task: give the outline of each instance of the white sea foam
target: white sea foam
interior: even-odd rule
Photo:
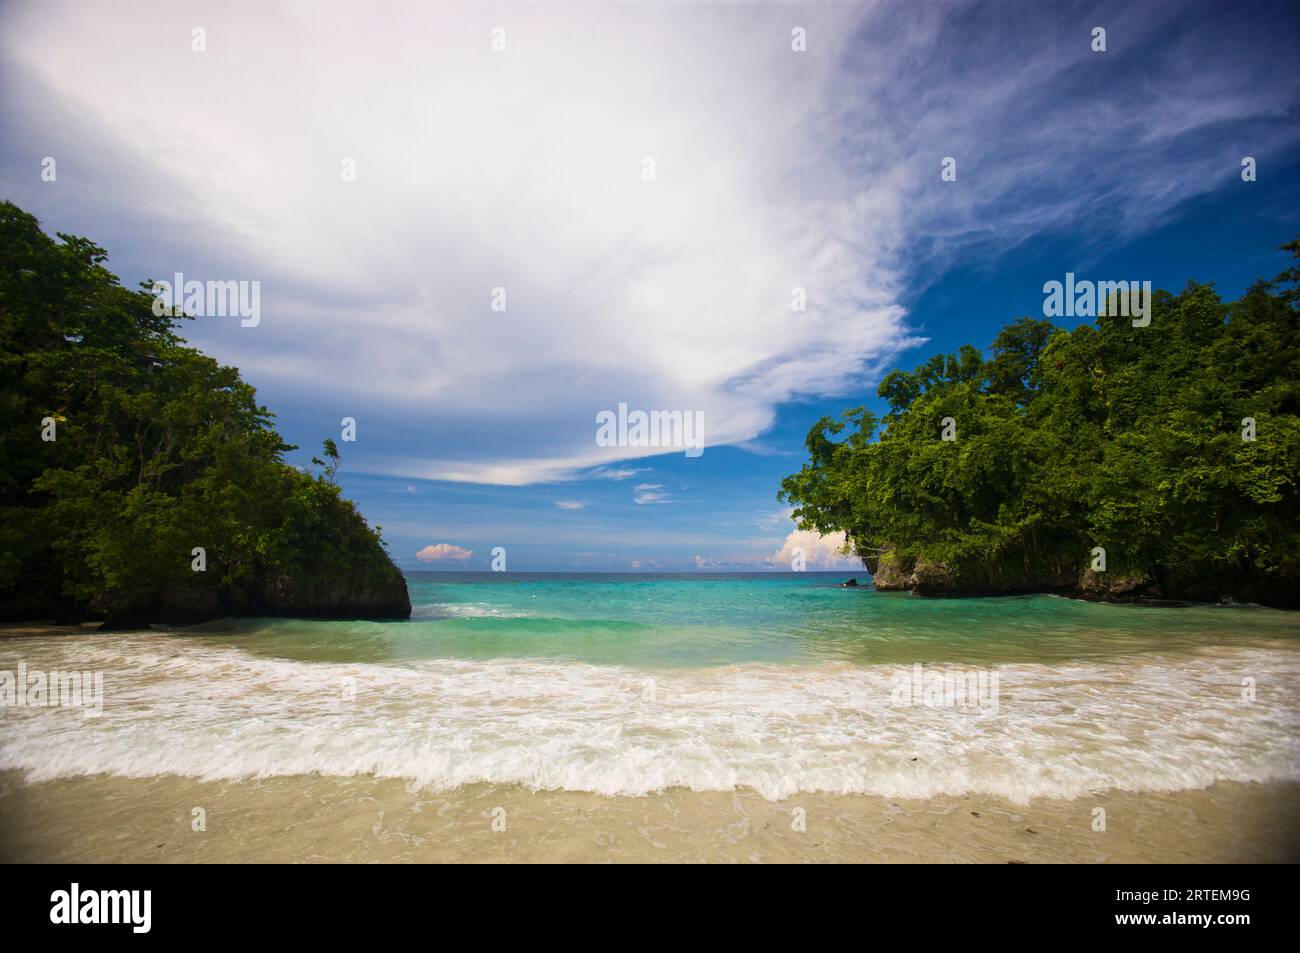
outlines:
[[[903,798],[972,793],[999,794],[1021,803],[1038,796],[1073,797],[1107,789],[1155,791],[1202,787],[1217,781],[1300,780],[1300,654],[1291,649],[1237,648],[1173,657],[1140,657],[1058,666],[1020,664],[999,667],[1001,701],[995,711],[891,705],[891,683],[898,667],[741,665],[706,669],[663,671],[527,660],[435,660],[403,665],[339,664],[268,659],[186,638],[149,634],[10,640],[0,645],[0,669],[27,666],[105,671],[104,714],[95,720],[50,708],[0,708],[0,768],[22,770],[31,781],[104,772],[137,778],[171,773],[213,780],[315,773],[403,778],[436,790],[480,781],[634,796],[676,786],[702,791],[749,787],[774,800],[803,791],[873,794]],[[1254,678],[1255,701],[1242,700],[1244,677]]]
[[[420,620],[454,618],[521,618],[526,617],[525,613],[504,610],[486,603],[438,603],[412,606],[411,619]]]

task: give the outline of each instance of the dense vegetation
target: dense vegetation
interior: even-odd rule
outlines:
[[[149,292],[127,290],[104,265],[106,251],[82,237],[44,235],[35,218],[6,201],[0,204],[0,584],[0,618],[105,618],[115,624],[207,618],[228,613],[403,615],[409,612],[404,581],[377,538],[332,480],[338,452],[327,440],[331,463],[313,476],[285,463],[286,445],[271,426],[271,416],[237,372],[184,345],[176,330],[184,317],[155,316]],[[194,571],[194,547],[206,550],[206,570]]]
[[[1297,267],[1271,281],[1259,281],[1237,301],[1224,303],[1210,285],[1192,283],[1179,295],[1157,291],[1149,327],[1133,327],[1128,317],[1104,316],[1069,331],[1025,317],[1005,327],[993,343],[991,359],[969,344],[956,355],[938,355],[911,372],[893,371],[878,388],[889,409],[881,419],[861,407],[817,422],[806,439],[811,461],[783,483],[780,498],[793,504],[800,528],[844,532],[881,587],[954,594],[1055,590],[1107,597],[1213,600],[1223,597],[1300,607],[1300,323]],[[1094,546],[1105,550],[1105,571],[1093,572]],[[953,418],[956,440],[941,439],[947,417]],[[1245,417],[1255,421],[1255,440],[1243,439]],[[1283,247],[1300,257],[1300,241]]]

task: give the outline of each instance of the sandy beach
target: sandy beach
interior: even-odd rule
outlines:
[[[398,624],[263,620],[171,631],[100,634],[94,627],[11,626],[0,635],[0,669],[34,679],[51,670],[103,675],[102,711],[20,705],[0,710],[0,860],[22,862],[713,862],[1254,863],[1300,861],[1296,693],[1300,659],[1291,615],[1264,611],[1134,609],[1049,599],[929,603],[850,594],[802,580],[661,584],[660,611],[672,615],[712,598],[723,609],[803,597],[768,629],[759,617],[728,628],[678,625],[658,618],[622,626],[527,615],[533,595],[551,582],[416,588],[428,618]],[[896,697],[896,676],[921,645],[929,666],[998,675],[996,705],[934,706]],[[603,605],[629,600],[626,615],[646,614],[630,588],[584,581],[549,599],[554,614],[601,584]],[[795,624],[810,604],[825,606],[823,628],[812,638]]]
[[[1159,794],[1111,793],[1073,800],[1037,799],[1025,807],[982,795],[914,800],[860,796],[804,795],[775,803],[750,792],[673,791],[641,797],[608,797],[577,792],[532,792],[516,786],[473,785],[442,794],[423,794],[400,780],[303,776],[232,782],[205,782],[175,777],[139,779],[99,776],[27,784],[13,771],[0,774],[0,857],[10,862],[655,862],[1272,863],[1300,861],[1300,784],[1221,783],[1204,790]],[[1106,831],[1093,831],[1093,811],[1106,810]],[[195,808],[203,809],[206,831],[194,831]],[[793,830],[799,808],[803,808],[806,830]]]

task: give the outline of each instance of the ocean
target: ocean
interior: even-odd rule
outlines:
[[[1300,772],[1300,615],[1256,607],[1162,607],[1098,604],[1047,596],[934,600],[839,586],[849,573],[734,574],[410,573],[413,619],[397,622],[255,619],[132,633],[27,629],[0,640],[0,668],[103,673],[102,714],[51,705],[0,708],[0,808],[37,812],[31,791],[76,781],[130,792],[130,783],[206,785],[256,785],[298,784],[303,793],[379,785],[411,810],[433,797],[507,799],[517,806],[573,795],[568,806],[699,793],[785,814],[802,799],[868,799],[924,805],[981,797],[1013,814],[1045,799],[1059,803],[1265,784],[1280,792],[1273,805],[1290,837]],[[46,856],[27,834],[25,856]],[[373,788],[347,795],[375,800]]]

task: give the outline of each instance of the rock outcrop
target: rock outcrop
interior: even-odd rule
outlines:
[[[387,619],[404,619],[410,617],[411,607],[406,582],[400,571],[390,561],[384,570],[349,574],[299,577],[280,575],[266,581],[258,594],[260,606],[269,614],[310,617]]]
[[[213,590],[168,590],[148,605],[106,603],[95,607],[90,617],[104,619],[102,630],[140,629],[152,623],[180,625],[195,624],[226,617],[282,617],[393,620],[410,618],[411,608],[406,582],[400,570],[385,556],[385,564],[318,572],[272,573],[251,587],[230,587]],[[62,617],[67,612],[43,614]]]
[[[1249,603],[1285,608],[1300,608],[1300,595],[1284,584],[1266,585],[1253,578],[1226,574],[1212,579],[1179,577],[1176,573],[1167,573],[1158,578],[1141,573],[1121,571],[1098,572],[1090,568],[1078,568],[1063,560],[983,564],[958,573],[944,563],[900,556],[888,548],[861,559],[872,576],[873,588],[882,591],[906,591],[918,596],[943,597],[969,597],[1048,593],[1096,601],[1161,604],[1212,603],[1228,604]]]

